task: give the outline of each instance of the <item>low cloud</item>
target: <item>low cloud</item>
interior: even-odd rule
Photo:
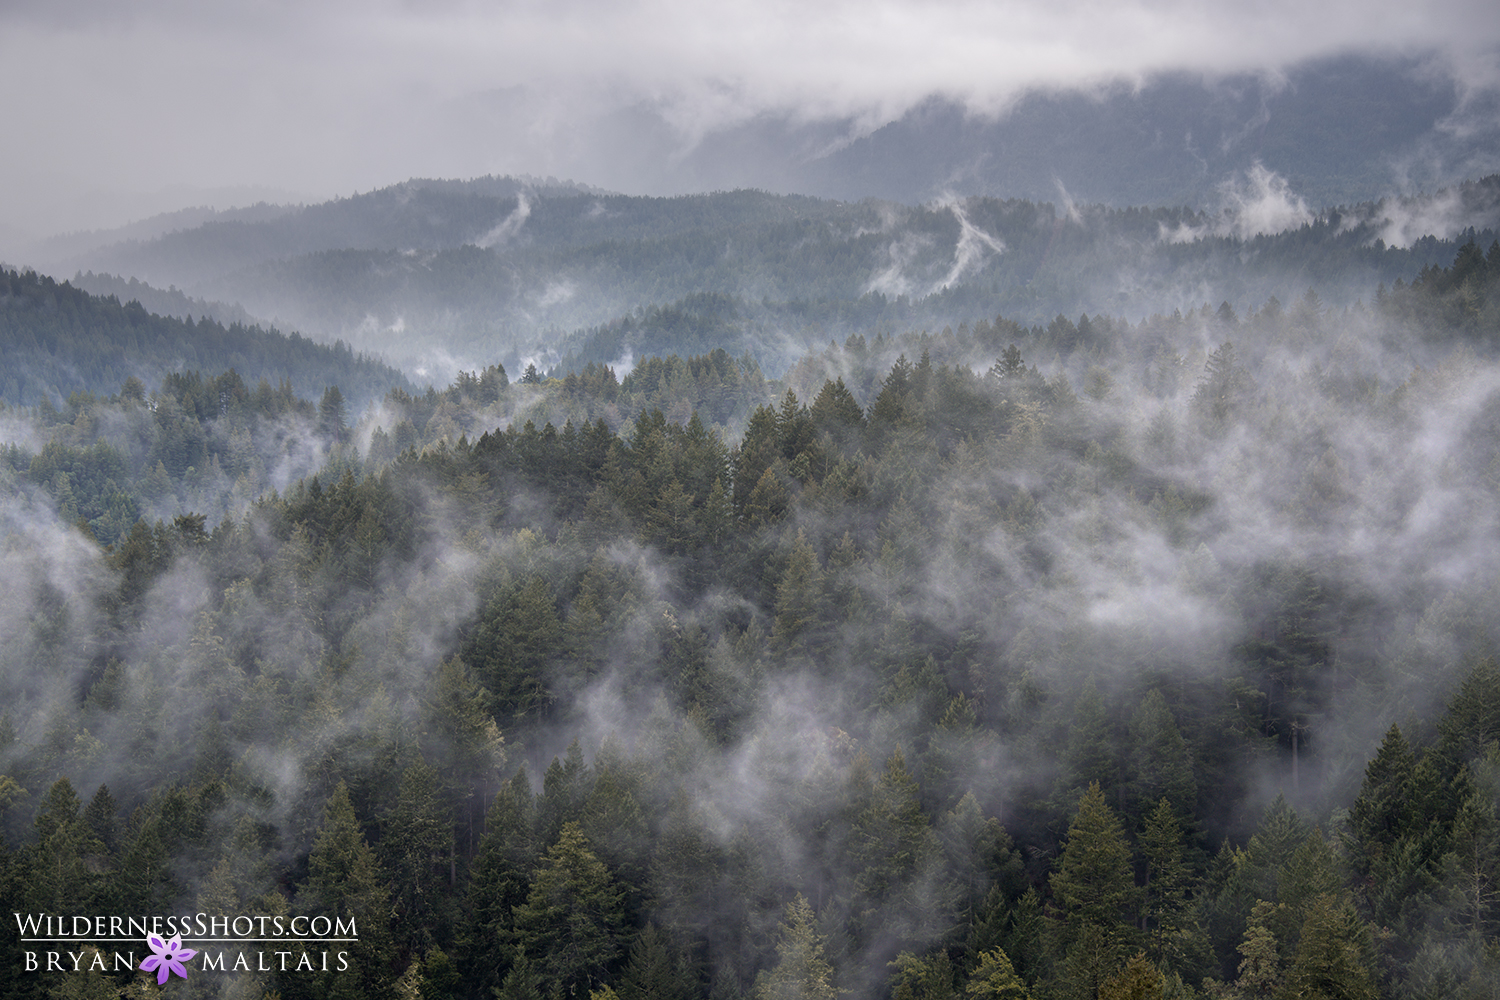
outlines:
[[[1243,175],[1237,174],[1220,185],[1221,207],[1211,220],[1199,227],[1184,223],[1171,230],[1162,227],[1161,238],[1169,242],[1190,242],[1208,237],[1227,237],[1249,239],[1259,235],[1271,235],[1300,227],[1313,221],[1314,214],[1302,197],[1294,193],[1286,179],[1257,162]]]
[[[475,241],[477,246],[487,249],[502,245],[516,236],[520,231],[530,213],[530,203],[525,193],[517,194],[517,204],[511,213]]]
[[[522,173],[576,177],[612,187],[656,193],[676,181],[661,172],[706,135],[773,117],[796,123],[839,122],[841,141],[870,132],[933,97],[955,100],[980,115],[1002,115],[1024,92],[1141,84],[1157,72],[1276,74],[1300,62],[1345,53],[1428,58],[1435,71],[1458,82],[1464,108],[1484,108],[1496,85],[1500,25],[1483,3],[1452,0],[1417,6],[1398,3],[1311,5],[1278,0],[1252,7],[1187,5],[1175,0],[1142,0],[1103,7],[1082,1],[994,5],[965,0],[787,3],[568,0],[557,4],[488,6],[457,2],[296,5],[232,3],[193,7],[168,0],[149,0],[123,15],[100,3],[66,4],[67,14],[28,0],[0,11],[0,85],[31,95],[7,121],[10,147],[27,152],[0,166],[0,185],[27,188],[29,206],[12,206],[0,223],[28,228],[82,223],[62,197],[144,205],[173,185],[218,186],[272,184],[323,197],[379,186],[403,177]],[[488,95],[505,95],[506,111],[493,122],[476,113]]]

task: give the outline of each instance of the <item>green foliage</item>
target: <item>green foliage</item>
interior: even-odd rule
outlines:
[[[205,318],[196,322],[151,315],[137,301],[122,305],[115,297],[100,298],[32,271],[0,270],[0,342],[4,342],[8,375],[1,395],[12,405],[36,406],[44,397],[57,402],[78,391],[107,392],[144,372],[154,381],[188,363],[200,369],[226,371],[234,367],[248,381],[289,379],[294,393],[309,394],[331,384],[341,384],[361,401],[375,397],[391,385],[406,385],[404,377],[369,355],[356,354],[341,342],[334,347],[317,344],[296,333],[288,335],[235,321],[227,326]]]
[[[1106,803],[1098,783],[1092,783],[1080,800],[1063,849],[1050,878],[1052,893],[1060,911],[1055,931],[1068,968],[1064,976],[1076,989],[1097,988],[1123,957],[1134,935],[1126,922],[1128,910],[1136,900],[1131,853],[1120,819]]]
[[[799,894],[785,909],[785,916],[780,926],[776,948],[777,960],[775,965],[757,978],[753,994],[756,1000],[835,1000],[842,993],[834,984],[834,970],[825,957],[825,941],[816,926],[814,913],[808,901]]]
[[[1008,957],[1003,949],[995,948],[980,954],[978,964],[970,976],[964,990],[964,996],[976,1000],[1031,1000],[1031,995],[1015,972]]]
[[[1278,995],[1289,997],[1336,997],[1351,1000],[1372,1000],[1379,995],[1371,971],[1371,944],[1368,928],[1359,917],[1347,895],[1328,893],[1312,901],[1301,929],[1300,940]]]
[[[525,903],[515,908],[515,947],[520,954],[536,956],[535,963],[545,981],[564,997],[581,997],[614,966],[622,946],[623,912],[621,893],[608,869],[590,849],[577,824],[567,822],[541,862]]]
[[[359,941],[350,947],[352,973],[319,973],[334,987],[351,988],[368,996],[383,994],[395,977],[389,972],[392,955],[388,918],[389,893],[376,857],[359,829],[347,787],[341,781],[325,806],[324,819],[308,859],[308,877],[303,887],[304,912],[352,922],[359,931]]]
[[[379,432],[326,382],[311,395],[186,371],[6,414],[46,433],[0,456],[12,527],[3,550],[0,758],[0,892],[20,909],[148,914],[202,906],[265,915],[349,914],[362,929],[349,976],[263,974],[242,989],[304,1000],[344,996],[700,996],[890,994],[906,997],[1166,995],[1480,995],[1497,967],[1500,804],[1493,587],[1433,571],[1366,585],[1372,564],[1337,521],[1391,536],[1384,570],[1452,556],[1438,536],[1411,539],[1433,496],[1488,497],[1495,479],[1488,410],[1465,425],[1451,408],[1487,382],[1483,358],[1458,352],[1395,385],[1365,367],[1366,319],[1304,295],[1291,307],[1209,309],[1129,323],[1093,313],[1029,328],[1002,318],[936,334],[860,335],[806,358],[777,383],[726,351],[641,359],[622,380],[604,362],[515,386],[495,364],[419,396],[392,389]],[[1318,364],[1283,378],[1273,363],[1304,340],[1327,348]],[[1448,426],[1464,444],[1431,468],[1418,445]],[[751,323],[733,302],[703,299],[681,315]],[[1268,526],[1344,543],[1291,552]],[[1381,446],[1380,462],[1340,430],[1357,425]],[[663,314],[650,320],[687,337],[690,320]],[[99,991],[86,976],[58,990]],[[1190,372],[1207,362],[1196,403]]]

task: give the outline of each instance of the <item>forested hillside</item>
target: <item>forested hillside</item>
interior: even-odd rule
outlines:
[[[1039,323],[979,312],[950,329],[857,333],[802,357],[777,381],[733,350],[641,359],[627,374],[594,360],[552,378],[491,363],[424,394],[395,386],[361,418],[333,385],[309,394],[207,370],[3,414],[36,438],[6,454],[0,628],[0,895],[16,913],[323,915],[358,922],[347,966],[193,973],[170,989],[248,998],[807,997],[1483,997],[1500,985],[1500,665],[1497,638],[1500,243],[1472,244],[1356,306],[1332,307],[1316,293],[1125,320],[1101,312]],[[150,984],[105,970],[27,972],[20,925],[4,924],[0,995],[106,996]],[[230,488],[200,493],[205,461]]]
[[[194,371],[219,373],[233,368],[244,380],[288,382],[295,393],[309,396],[335,384],[359,403],[396,385],[408,385],[404,376],[367,354],[357,353],[341,341],[330,347],[297,335],[236,323],[227,326],[199,315],[196,323],[191,313],[180,319],[151,314],[137,301],[97,296],[31,271],[0,270],[0,336],[5,364],[0,376],[0,399],[12,406],[55,406],[76,392],[97,392],[120,387],[129,377],[154,383],[170,372]]]
[[[754,344],[760,364],[777,372],[829,337],[950,325],[999,313],[1028,325],[1081,312],[1131,318],[1225,301],[1243,312],[1275,296],[1287,302],[1313,286],[1332,305],[1369,301],[1378,286],[1448,262],[1468,239],[1487,247],[1500,231],[1500,183],[1494,176],[1427,196],[1315,209],[1264,169],[1221,212],[950,196],[917,207],[870,200],[848,203],[747,191],[649,199],[487,177],[470,182],[411,182],[257,221],[219,221],[66,259],[61,273],[108,272],[228,303],[329,342],[338,338],[438,382],[497,361],[514,369],[534,361],[544,369],[577,358],[617,363],[628,356],[595,357],[575,342],[558,351],[558,333],[640,321],[641,315],[712,297],[735,303],[742,351]],[[702,348],[685,341],[635,351],[692,353]]]

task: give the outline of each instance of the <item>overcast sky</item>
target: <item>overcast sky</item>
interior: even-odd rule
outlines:
[[[1481,89],[1500,83],[1500,19],[1491,0],[1235,0],[1223,4],[1174,0],[854,0],[732,3],[709,0],[549,0],[542,2],[203,0],[0,1],[0,86],[7,97],[0,132],[0,233],[39,235],[91,225],[116,225],[151,212],[199,204],[227,207],[260,199],[318,200],[422,176],[468,177],[490,173],[552,175],[619,190],[661,193],[637,147],[645,141],[662,155],[682,155],[700,135],[767,114],[810,120],[841,119],[855,130],[877,127],[934,93],[961,100],[980,114],[1002,113],[1012,96],[1029,87],[1085,87],[1175,69],[1217,74],[1276,71],[1317,56],[1362,52],[1430,58],[1432,71]]]

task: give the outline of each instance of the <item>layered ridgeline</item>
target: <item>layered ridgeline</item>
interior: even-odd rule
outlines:
[[[0,399],[12,406],[53,406],[76,392],[111,393],[132,377],[155,386],[169,372],[195,371],[217,373],[232,369],[251,386],[263,380],[275,385],[287,381],[292,393],[307,396],[336,384],[357,406],[382,395],[394,385],[409,386],[403,374],[341,342],[328,346],[303,337],[240,322],[223,323],[188,309],[178,318],[149,313],[136,299],[91,295],[67,282],[58,282],[34,271],[0,270]],[[123,291],[140,291],[122,283]]]
[[[916,206],[874,201],[848,203],[747,191],[649,199],[495,177],[469,181],[419,181],[264,217],[226,219],[85,251],[74,245],[50,270],[116,274],[212,301],[224,301],[326,341],[338,338],[440,382],[490,363],[556,365],[558,332],[605,325],[694,296],[710,295],[735,303],[762,366],[779,371],[810,347],[854,333],[941,327],[1000,313],[1027,325],[1081,312],[1131,318],[1226,301],[1242,312],[1274,296],[1289,302],[1312,286],[1332,305],[1372,299],[1379,285],[1452,260],[1457,247],[1470,238],[1487,247],[1500,225],[1500,182],[1491,177],[1427,196],[1315,209],[1268,169],[1255,168],[1230,185],[1218,210],[1128,208],[952,196]]]
[[[978,317],[950,332],[857,336],[799,360],[780,385],[726,351],[514,381],[491,365],[424,395],[397,390],[354,426],[340,425],[335,398],[292,403],[325,419],[324,469],[211,522],[197,512],[136,524],[109,548],[57,513],[44,459],[104,447],[136,411],[148,435],[213,427],[217,417],[182,413],[176,425],[123,389],[37,431],[52,443],[6,472],[0,662],[0,893],[20,913],[352,915],[360,931],[346,971],[192,972],[194,990],[252,996],[639,997],[1271,996],[1482,996],[1496,982],[1500,853],[1500,669],[1496,665],[1500,376],[1495,359],[1500,249],[1475,247],[1361,308],[1331,309],[1316,296],[1118,323],[1101,315],[1042,326]],[[24,973],[17,927],[5,923],[0,988],[9,997],[104,993],[120,988],[105,972]]]

